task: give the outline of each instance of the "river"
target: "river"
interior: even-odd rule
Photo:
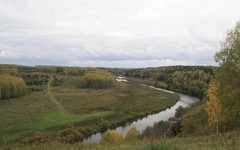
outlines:
[[[168,120],[168,118],[172,117],[175,115],[175,111],[179,106],[188,107],[192,104],[200,101],[199,100],[197,97],[193,97],[188,95],[159,88],[155,88],[154,86],[144,85],[146,84],[140,84],[143,86],[147,86],[150,88],[173,94],[177,94],[179,97],[179,99],[177,103],[173,106],[168,109],[165,110],[155,114],[149,115],[141,119],[139,119],[136,121],[129,123],[127,123],[123,126],[118,127],[114,129],[116,132],[121,133],[125,136],[129,129],[134,125],[136,126],[140,133],[147,127],[149,126],[153,126],[154,121],[158,122],[162,120]],[[86,138],[84,138],[83,143],[97,143],[101,140],[102,134],[101,132],[94,134]],[[121,80],[124,80],[124,82],[127,82],[127,80],[121,77]]]

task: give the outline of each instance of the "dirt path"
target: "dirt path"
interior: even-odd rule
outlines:
[[[51,77],[47,85],[47,89],[49,96],[52,101],[56,106],[60,112],[65,113],[67,113],[63,106],[56,100],[51,91],[51,86],[50,88],[51,84],[51,83],[53,79],[53,77]]]

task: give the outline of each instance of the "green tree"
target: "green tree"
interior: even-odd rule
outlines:
[[[239,123],[240,123],[240,69],[240,22],[237,22],[235,28],[234,28],[228,32],[225,41],[221,42],[221,50],[215,54],[215,61],[221,66],[216,70],[215,74],[216,78],[216,82],[219,84],[218,89],[217,96],[222,106],[222,111],[228,122],[234,123],[232,124],[235,125]]]

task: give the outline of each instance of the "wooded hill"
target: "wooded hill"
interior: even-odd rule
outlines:
[[[168,67],[150,68],[138,69],[128,70],[125,72],[125,76],[130,77],[145,79],[148,79],[156,81],[156,85],[154,86],[157,86],[173,90],[182,92],[196,96],[200,98],[201,99],[207,96],[207,92],[210,81],[213,79],[213,71],[214,67],[206,66],[170,66]],[[157,83],[157,81],[160,82],[165,83],[166,86]]]

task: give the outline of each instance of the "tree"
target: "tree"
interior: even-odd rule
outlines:
[[[136,141],[137,138],[139,134],[138,128],[137,130],[136,126],[132,126],[131,128],[127,133],[125,137],[125,140],[131,142]]]
[[[188,108],[185,108],[181,106],[180,106],[176,109],[175,116],[177,118],[179,118],[183,116],[188,110]]]
[[[112,131],[108,129],[102,136],[102,138],[100,142],[101,143],[105,144],[114,143],[119,143],[123,141],[123,136],[122,134],[118,134],[116,131]]]
[[[231,123],[235,126],[236,124],[240,123],[240,69],[240,22],[237,22],[235,28],[229,31],[225,40],[225,41],[221,42],[221,50],[217,53],[215,55],[215,61],[221,66],[215,71],[216,82],[219,84],[217,93],[217,97],[219,101],[222,106],[222,113],[227,117],[227,121]]]
[[[219,127],[219,122],[224,120],[223,119],[221,112],[222,112],[222,108],[217,97],[217,90],[216,86],[214,82],[211,82],[209,88],[208,93],[209,97],[209,101],[207,101],[207,106],[206,111],[208,114],[208,122],[210,127],[214,127],[216,124],[216,132],[218,135]]]
[[[181,131],[186,133],[190,133],[193,132],[194,129],[193,120],[194,119],[193,116],[188,117],[184,118],[183,118],[180,124],[181,126]]]
[[[6,74],[1,75],[0,73],[0,99],[4,99],[11,98],[18,96],[24,95],[27,91],[27,88],[23,79],[21,78]]]

